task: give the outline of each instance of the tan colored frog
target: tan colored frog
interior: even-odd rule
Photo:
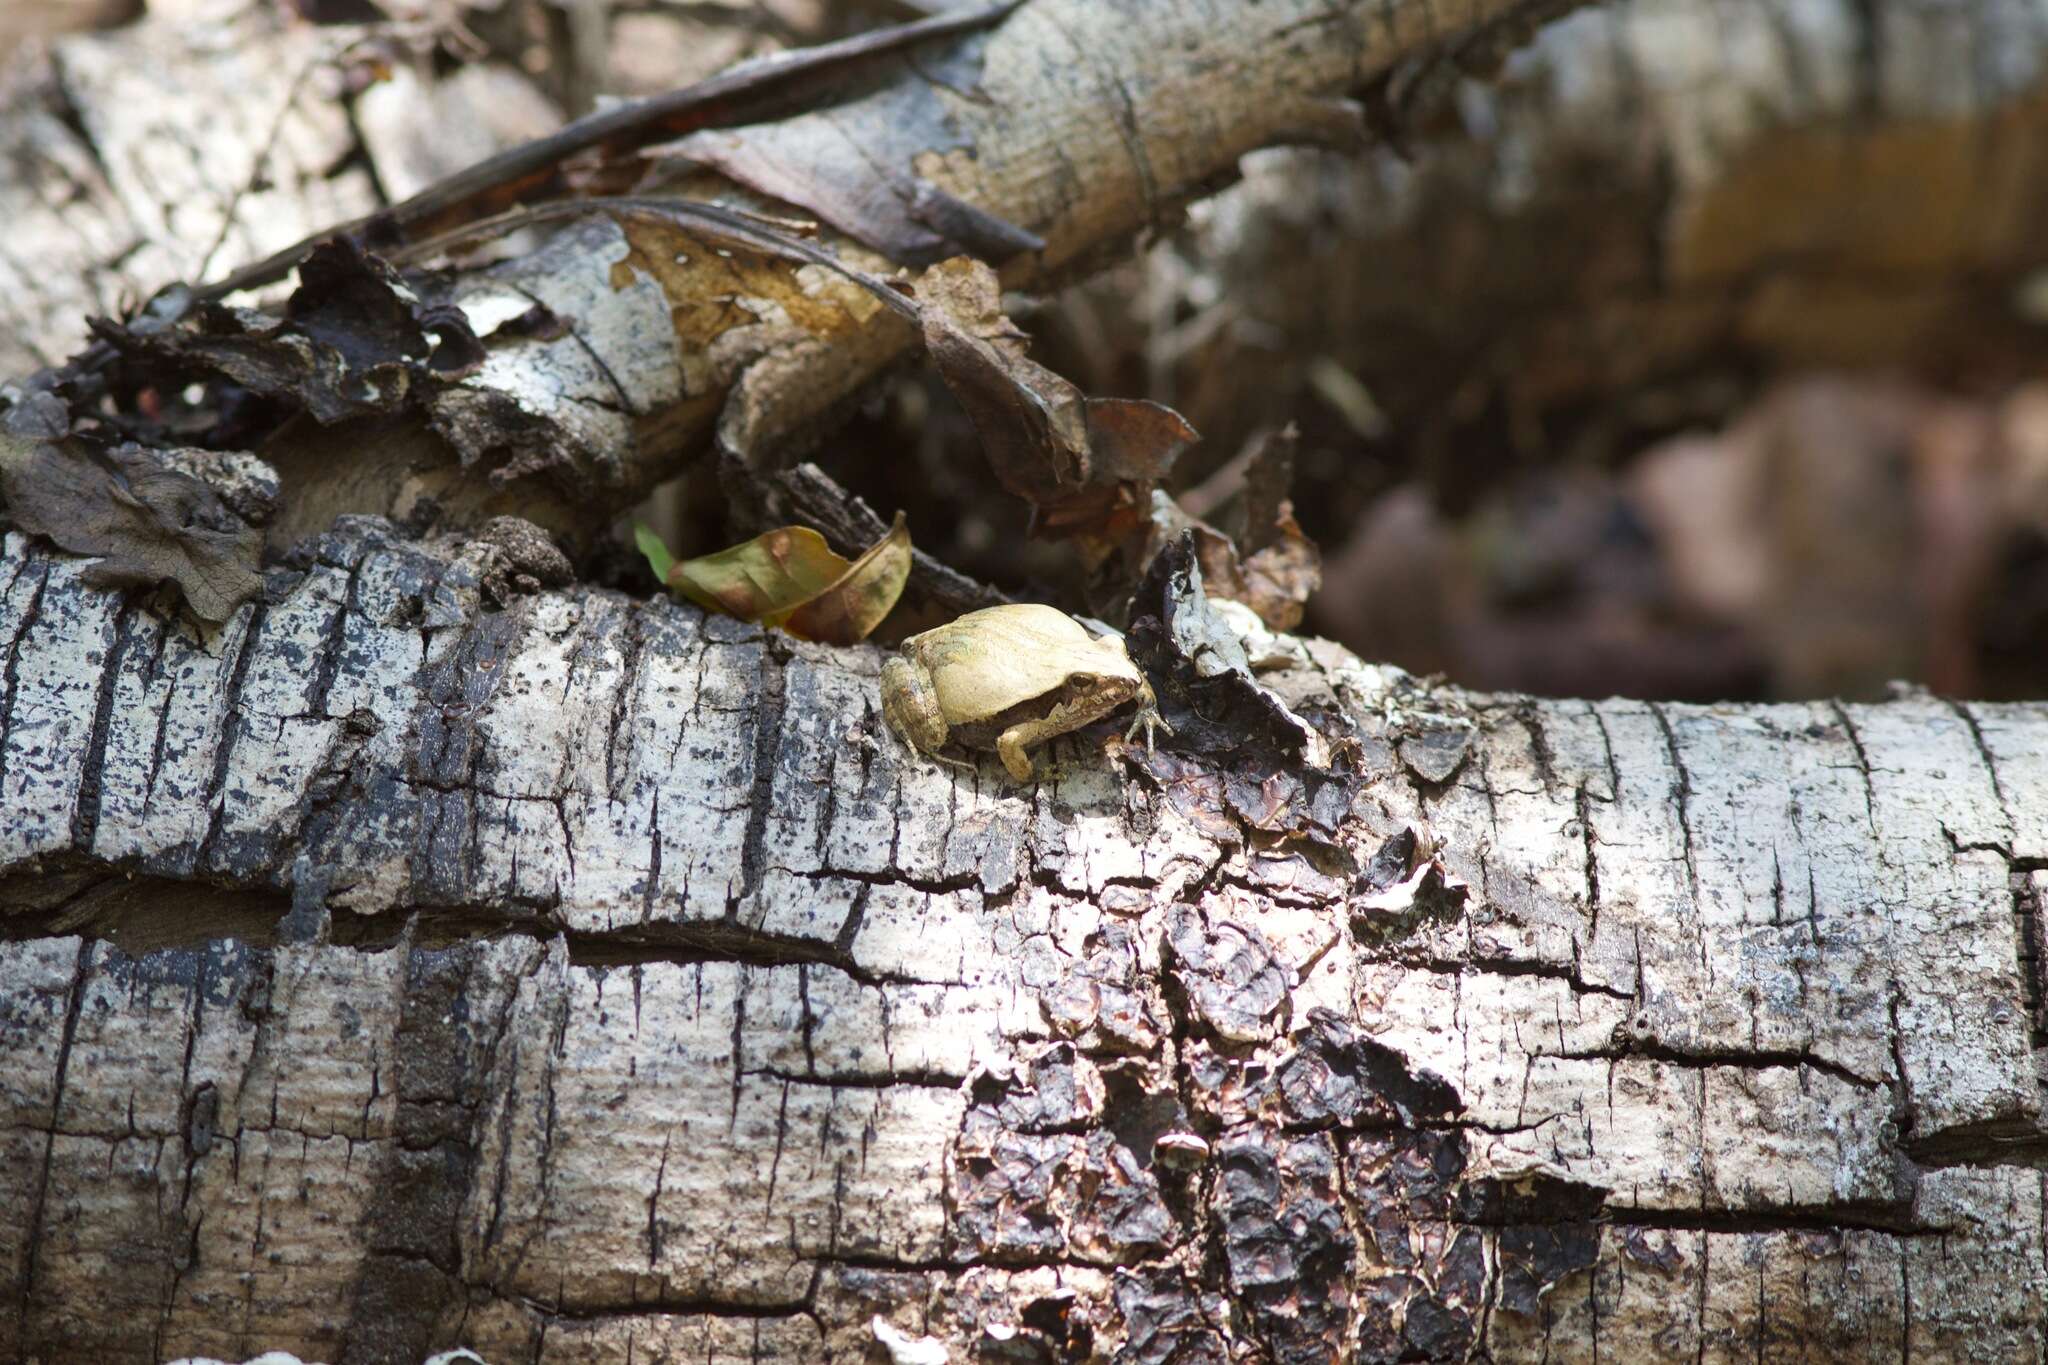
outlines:
[[[994,749],[1014,780],[1029,781],[1035,771],[1025,748],[1082,727],[1136,698],[1142,707],[1125,738],[1144,727],[1149,748],[1153,727],[1162,725],[1149,684],[1130,659],[1121,637],[1091,635],[1077,620],[1043,604],[1013,604],[979,610],[905,640],[881,673],[884,718],[913,748],[956,766],[967,766],[937,754],[949,741],[971,749]]]

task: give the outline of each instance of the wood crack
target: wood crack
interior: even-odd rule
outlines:
[[[17,1312],[16,1339],[26,1340],[39,1256],[43,1246],[43,1230],[54,1152],[79,1017],[95,954],[95,945],[82,942],[79,946],[68,992],[62,1031],[52,1069],[51,1118],[40,1161],[40,1173],[32,1191],[24,1231],[22,1265],[16,1294]]]
[[[207,831],[201,840],[193,860],[194,868],[206,868],[218,843],[224,825],[228,782],[234,750],[246,724],[240,712],[240,702],[259,643],[268,604],[259,600],[253,607],[222,697],[220,712],[222,719],[212,771],[205,789],[205,802],[210,815]]]
[[[73,810],[71,834],[72,847],[81,853],[90,853],[95,842],[101,816],[104,791],[106,751],[113,725],[114,698],[134,639],[130,626],[134,611],[126,599],[116,611],[112,623],[113,641],[101,662],[93,716],[84,749],[79,788]]]
[[[753,723],[753,743],[748,805],[748,818],[743,837],[740,864],[740,886],[727,898],[726,919],[736,921],[740,905],[757,895],[767,865],[766,832],[773,810],[776,770],[782,744],[786,704],[787,670],[781,647],[770,634],[760,654],[761,664]]]
[[[1888,1082],[1860,1075],[1850,1069],[1809,1052],[1796,1050],[1753,1049],[1742,1051],[1711,1049],[1685,1049],[1649,1042],[1633,1042],[1624,1047],[1551,1053],[1563,1060],[1599,1060],[1616,1061],[1633,1058],[1656,1061],[1687,1069],[1733,1068],[1740,1069],[1807,1068],[1867,1091],[1885,1088]]]

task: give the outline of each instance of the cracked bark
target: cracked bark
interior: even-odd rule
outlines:
[[[2042,706],[1696,707],[1490,699],[1430,688],[1317,643],[1260,641],[1283,665],[1262,677],[1298,709],[1330,708],[1375,772],[1325,850],[1274,844],[1215,812],[1199,821],[1083,735],[1056,743],[1034,788],[912,763],[879,723],[875,651],[803,646],[681,606],[581,588],[488,605],[457,554],[353,519],[210,636],[82,584],[78,565],[8,536],[0,558],[0,1356],[139,1359],[285,1348],[313,1358],[394,1360],[462,1341],[491,1359],[858,1358],[877,1313],[966,1357],[1179,1359],[1572,1356],[2037,1359],[2044,1345],[2041,902],[2048,873],[2048,713]],[[1023,149],[930,173],[1052,240],[1047,262],[1069,273],[1231,164],[1239,143],[1152,136],[1144,85],[1115,77],[1132,119],[1083,133],[1044,123]],[[668,302],[610,282],[618,243],[600,223],[482,283],[587,321],[615,307],[671,337]],[[1414,821],[1477,894],[1393,916],[1365,905],[1340,865],[1366,866]],[[521,351],[529,377],[580,353],[606,402],[683,387],[673,347],[591,351]],[[153,249],[188,240],[119,156],[90,166]],[[233,195],[195,234],[209,252],[258,254]],[[90,230],[80,240],[152,284],[200,266],[160,267]],[[815,394],[845,392],[890,347],[853,347]],[[56,115],[12,126],[75,151],[80,130]],[[313,168],[351,165],[312,134],[290,142]],[[1107,188],[1071,197],[1091,163]]]
[[[879,725],[876,652],[792,643],[679,605],[578,588],[418,626],[453,557],[356,522],[211,642],[81,584],[75,564],[8,538],[0,634],[15,668],[0,757],[5,914],[0,1263],[12,1288],[0,1338],[11,1355],[401,1357],[464,1341],[495,1361],[652,1354],[834,1358],[863,1351],[876,1312],[955,1351],[1167,1360],[1424,1356],[1680,1358],[1802,1348],[1820,1358],[2031,1358],[2044,1344],[2038,903],[2048,852],[2048,707],[1937,702],[1713,708],[1495,699],[1430,688],[1316,642],[1254,641],[1286,664],[1261,678],[1297,709],[1332,706],[1375,770],[1335,840],[1360,866],[1408,821],[1433,829],[1449,867],[1486,893],[1389,924],[1304,853],[1189,816],[1086,735],[1057,743],[1036,788],[913,762]],[[1406,739],[1460,732],[1457,766],[1434,780],[1400,758]]]

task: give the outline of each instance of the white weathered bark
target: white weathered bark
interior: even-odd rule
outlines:
[[[2038,909],[2048,871],[2048,712],[2039,706],[1685,707],[1473,697],[1424,686],[1325,647],[1259,638],[1268,681],[1301,711],[1327,705],[1375,778],[1322,840],[1280,840],[1225,812],[1199,763],[1165,790],[1081,737],[1059,744],[1036,787],[912,763],[878,721],[875,651],[804,646],[680,606],[585,589],[491,604],[463,556],[352,522],[210,637],[81,582],[79,565],[11,537],[0,552],[0,1284],[0,1354],[56,1361],[254,1353],[386,1361],[463,1341],[501,1360],[858,1357],[876,1314],[965,1358],[1451,1356],[2039,1359],[2045,1345]],[[583,330],[496,363],[523,385],[589,341],[631,391],[617,412],[555,392],[612,460],[656,455],[677,395],[701,383],[690,432],[708,429],[736,372],[803,377],[816,406],[757,409],[777,426],[823,410],[880,352],[824,354],[772,329],[686,354],[667,297],[601,219],[470,285],[481,316],[545,297]],[[1254,129],[1154,123],[1232,73],[1205,68],[1126,125],[978,128],[983,159],[926,167],[936,181],[1045,233],[1066,268],[1219,170]],[[1272,135],[1368,49],[1393,62],[1441,12],[1397,5],[1352,48],[1316,48],[1255,100]],[[1394,895],[1364,869],[1407,823],[1425,825],[1473,894]],[[1032,5],[1035,24],[1080,13],[1154,75],[1169,45],[1108,7]],[[1101,172],[1067,198],[1076,148]],[[356,467],[369,499],[406,486]]]
[[[1,1350],[31,1359],[131,1359],[286,1347],[310,1358],[401,1359],[458,1341],[505,1360],[856,1356],[877,1313],[966,1357],[998,1342],[1151,1360],[1422,1351],[1502,1357],[2037,1359],[2043,1348],[2043,1150],[2034,924],[2048,848],[2048,708],[1940,702],[1711,708],[1476,697],[1428,687],[1319,644],[1255,637],[1265,681],[1300,710],[1333,705],[1373,778],[1325,846],[1282,845],[1121,769],[1090,739],[1063,741],[1035,787],[912,762],[879,722],[876,651],[807,646],[673,604],[581,589],[489,610],[451,557],[356,523],[211,640],[80,583],[77,565],[9,538],[0,565],[0,865],[5,865],[0,1184]],[[1432,829],[1472,899],[1371,897],[1352,873],[1406,821]]]

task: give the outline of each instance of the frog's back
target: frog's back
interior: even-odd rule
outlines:
[[[1089,659],[1098,642],[1077,621],[1055,608],[1042,604],[1017,604],[978,610],[913,638],[948,714],[984,717],[1057,690]]]

